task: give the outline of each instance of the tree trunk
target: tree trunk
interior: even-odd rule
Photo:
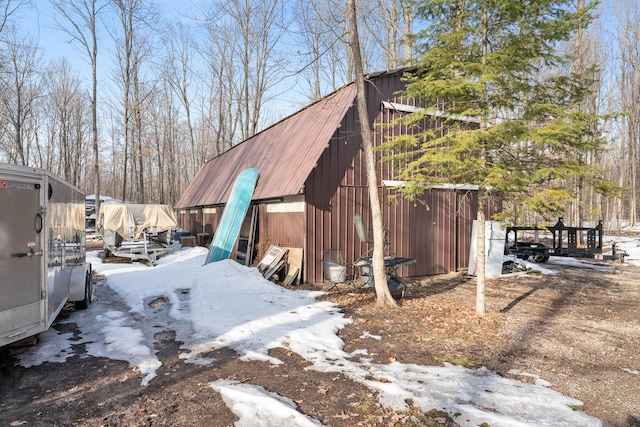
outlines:
[[[486,220],[485,216],[486,208],[485,189],[481,186],[478,191],[477,231],[477,250],[476,271],[477,282],[476,297],[476,313],[483,317],[486,313],[485,284],[485,255],[486,251],[485,226]],[[483,68],[486,64],[489,40],[488,33],[488,5],[486,0],[484,4],[483,26],[482,61]],[[487,98],[487,88],[485,84],[482,97],[483,107],[486,108]],[[480,155],[482,162],[486,163],[487,151],[483,148]],[[488,127],[486,120],[482,120],[481,126],[484,130]]]
[[[92,46],[90,54],[91,59],[92,79],[91,114],[92,138],[93,163],[94,175],[94,184],[95,206],[96,226],[99,219],[99,215],[101,203],[100,198],[100,184],[99,151],[98,135],[97,114],[97,54],[98,50],[96,22],[97,18],[96,4],[95,0],[91,2],[91,19],[90,17],[91,29]]]
[[[478,191],[477,229],[477,258],[475,263],[477,284],[476,289],[476,313],[481,316],[486,315],[485,283],[486,273],[485,265],[486,245],[486,233],[485,228],[486,220],[485,216],[486,202],[484,191],[481,187]]]
[[[384,263],[384,239],[382,223],[382,216],[379,199],[374,154],[372,150],[372,142],[367,106],[365,88],[365,82],[357,28],[355,0],[347,0],[350,25],[350,41],[356,77],[357,99],[357,105],[361,130],[362,144],[365,157],[372,218],[374,245],[372,260],[374,280],[378,306],[387,307],[396,307],[397,305],[391,294],[387,285]]]

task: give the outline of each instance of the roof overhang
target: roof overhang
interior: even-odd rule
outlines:
[[[422,107],[386,101],[382,101],[382,104],[385,109],[397,111],[411,114],[426,111],[426,115],[436,118],[449,119],[462,122],[480,124],[481,122],[479,118],[469,116],[452,114],[434,109],[426,109]]]
[[[479,185],[469,184],[460,184],[447,183],[427,187],[430,189],[449,190],[476,191],[479,189]],[[406,187],[406,181],[398,180],[383,180],[383,185],[386,187]]]

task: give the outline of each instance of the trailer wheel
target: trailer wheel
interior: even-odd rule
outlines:
[[[543,251],[535,253],[532,257],[533,261],[537,262],[538,263],[544,263],[548,261],[550,257],[549,254],[549,248],[547,245],[541,244],[539,247],[543,249]]]
[[[538,263],[544,263],[548,261],[549,260],[549,256],[547,255],[535,255],[533,258],[534,261]]]
[[[79,301],[75,301],[74,304],[75,308],[79,310],[84,310],[88,308],[91,301],[92,291],[92,286],[90,273],[87,272],[85,280],[84,293],[84,299]]]
[[[544,263],[548,261],[549,260],[549,256],[548,251],[544,251],[544,253],[542,254],[537,254],[533,256],[533,260],[538,263]]]

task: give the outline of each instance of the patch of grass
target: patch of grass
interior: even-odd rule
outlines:
[[[457,357],[453,359],[450,363],[457,366],[467,366],[471,363],[469,358],[466,356],[462,356],[464,357]]]
[[[434,353],[433,356],[434,360],[439,363],[441,364],[447,362],[449,362],[450,359],[446,356],[442,355],[438,353]]]
[[[391,425],[396,426],[421,427],[425,426],[430,427],[449,426],[456,425],[451,417],[446,413],[433,409],[423,413],[419,406],[414,406],[414,403],[412,399],[405,399],[409,409],[402,411],[396,411],[393,417],[395,422]]]
[[[384,413],[384,411],[376,395],[366,392],[362,392],[357,396],[358,402],[354,404],[357,405],[358,409],[362,414],[367,416],[376,418]]]
[[[501,320],[502,320],[501,314],[498,312],[492,311],[488,311],[486,315],[487,320],[489,320],[493,322],[497,322]]]
[[[485,363],[481,360],[474,359],[468,356],[453,356],[437,354],[432,355],[438,363],[449,363],[453,365],[459,366],[463,366],[471,369],[475,369],[481,367]]]
[[[360,414],[364,415],[367,425],[379,426],[402,427],[440,427],[444,426],[449,427],[457,425],[449,415],[434,409],[424,413],[420,407],[415,405],[414,399],[406,398],[407,409],[394,411],[389,408],[383,407],[375,395],[371,393],[361,393],[358,397],[357,407]]]

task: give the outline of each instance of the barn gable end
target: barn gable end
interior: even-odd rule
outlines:
[[[259,168],[261,175],[253,198],[258,211],[257,234],[258,259],[270,244],[304,248],[303,280],[309,282],[323,281],[322,262],[323,252],[328,249],[339,249],[348,264],[370,248],[358,240],[352,216],[359,212],[369,224],[369,200],[357,111],[354,105],[355,88],[352,84],[282,121],[203,165],[176,207],[181,209],[181,227],[195,233],[204,231],[213,233],[234,179],[239,172],[248,167]],[[416,204],[398,198],[393,189],[384,186],[383,181],[394,179],[393,164],[378,161],[377,170],[383,217],[388,233],[391,255],[416,258],[416,264],[401,267],[400,276],[417,276],[447,273],[467,266],[472,222],[475,217],[478,195],[472,190],[431,190]],[[399,71],[369,75],[367,99],[370,116],[374,122],[374,145],[379,145],[389,134],[407,130],[394,127],[381,127],[376,124],[388,123],[401,112],[389,110],[387,102],[410,105],[410,101],[395,94],[404,87]],[[434,118],[429,125],[441,126]]]

